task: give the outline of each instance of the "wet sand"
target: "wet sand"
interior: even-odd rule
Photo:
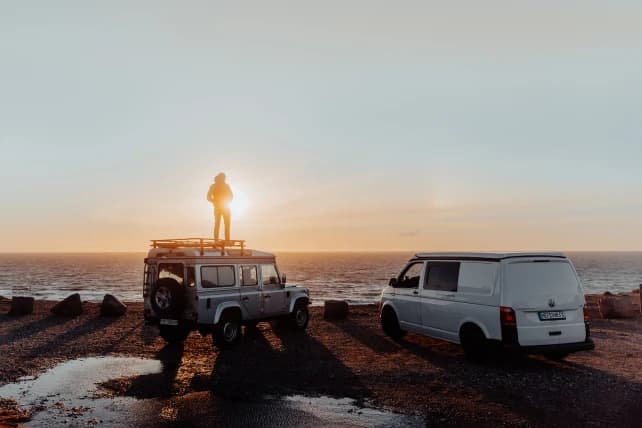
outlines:
[[[53,302],[37,301],[34,314],[18,318],[6,315],[8,304],[0,303],[0,385],[15,382],[22,376],[38,376],[51,367],[78,358],[109,356],[132,357],[160,360],[160,370],[141,374],[121,373],[117,370],[97,387],[92,399],[117,401],[128,396],[149,404],[132,414],[132,423],[151,426],[233,421],[246,414],[248,424],[278,424],[278,417],[263,419],[251,418],[272,408],[281,409],[280,414],[313,424],[330,420],[300,409],[287,413],[288,406],[269,401],[291,396],[350,398],[358,410],[363,405],[417,416],[428,425],[545,426],[569,426],[592,425],[639,426],[642,397],[642,320],[592,320],[592,331],[597,350],[574,354],[562,362],[553,362],[540,357],[504,357],[483,366],[465,361],[458,346],[412,334],[398,342],[390,340],[380,331],[376,306],[352,307],[348,320],[333,322],[323,321],[321,308],[312,308],[312,317],[308,331],[302,335],[276,323],[260,323],[257,330],[247,330],[239,347],[221,352],[212,346],[211,339],[192,332],[183,346],[166,346],[153,327],[143,327],[141,303],[130,303],[128,313],[117,319],[99,318],[97,304],[84,303],[85,314],[73,319],[54,317],[48,314]],[[44,411],[56,403],[50,403],[30,411]],[[592,314],[596,316],[593,298],[588,298]]]

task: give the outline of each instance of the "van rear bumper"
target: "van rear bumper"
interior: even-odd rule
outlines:
[[[582,342],[559,344],[528,346],[519,346],[519,351],[529,354],[563,353],[569,353],[581,351],[591,350],[595,348],[595,343],[590,339],[585,340],[587,341]]]

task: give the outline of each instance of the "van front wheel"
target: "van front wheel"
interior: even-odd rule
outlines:
[[[399,340],[405,336],[407,332],[401,329],[396,315],[394,311],[389,308],[385,308],[381,314],[381,323],[383,331],[390,337],[395,340]]]

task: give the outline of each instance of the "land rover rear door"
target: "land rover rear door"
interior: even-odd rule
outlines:
[[[253,264],[247,264],[238,266],[240,285],[240,302],[244,320],[251,319],[258,319],[263,317],[261,293],[259,282],[258,266]]]
[[[199,275],[198,288],[198,323],[210,324],[214,322],[215,312],[218,304],[229,301],[238,301],[239,297],[239,288],[237,284],[234,265],[202,265],[198,271]]]
[[[273,316],[287,313],[289,309],[289,300],[288,295],[290,294],[283,289],[278,272],[274,263],[260,264],[261,272],[262,295],[264,308],[264,316]]]

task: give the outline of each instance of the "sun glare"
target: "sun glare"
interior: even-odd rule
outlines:
[[[247,211],[249,205],[249,201],[247,197],[244,192],[234,189],[234,197],[230,204],[231,215],[233,219],[238,219],[244,216]]]

